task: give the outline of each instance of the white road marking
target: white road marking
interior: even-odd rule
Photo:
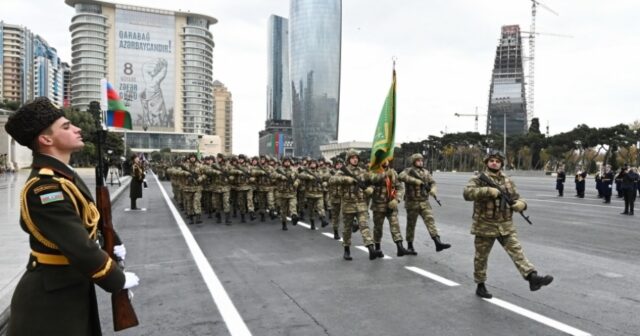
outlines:
[[[367,248],[364,246],[356,246],[356,248],[361,250],[367,253],[369,252]],[[394,259],[389,256],[385,254],[383,258],[383,259],[392,260],[390,259]]]
[[[461,285],[457,283],[435,274],[413,266],[405,266],[406,269],[413,272],[441,283],[447,286],[453,287],[457,286]]]
[[[499,299],[495,298],[489,299],[483,299],[486,301],[518,314],[526,317],[571,335],[582,336],[591,336],[591,334],[575,328],[560,322],[523,308],[512,304],[508,302]]]
[[[167,203],[186,242],[207,287],[221,315],[225,322],[227,328],[232,336],[248,336],[252,335],[221,283],[207,259],[183,220],[180,214],[171,201],[162,185],[154,174],[154,176]]]
[[[298,221],[300,222],[297,222],[297,225],[299,225],[308,229],[312,228],[311,227],[309,224],[302,222]],[[314,230],[316,230],[315,228]]]

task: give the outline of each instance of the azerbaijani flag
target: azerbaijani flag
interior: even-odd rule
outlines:
[[[111,84],[107,82],[106,85],[107,100],[108,104],[106,126],[110,127],[132,129],[132,122],[130,114],[117,93]]]
[[[395,67],[394,67],[391,87],[386,98],[380,114],[377,126],[375,131],[371,153],[369,171],[382,172],[382,163],[393,159],[394,149],[395,145],[394,141],[395,137],[396,113],[396,76]]]

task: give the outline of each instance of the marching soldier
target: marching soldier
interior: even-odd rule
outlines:
[[[385,218],[388,220],[392,238],[397,247],[397,256],[401,257],[410,252],[405,249],[402,244],[403,240],[398,220],[398,204],[403,197],[404,190],[403,185],[399,180],[397,172],[393,169],[389,167],[389,162],[385,162],[381,165],[384,171],[379,174],[371,173],[370,178],[374,188],[372,196],[371,210],[373,211],[374,235],[373,239],[375,244],[375,249],[382,254],[380,242],[383,235],[383,226]]]
[[[291,168],[291,158],[285,157],[282,161],[282,167],[276,168],[273,173],[272,177],[277,180],[276,184],[280,201],[280,207],[279,211],[281,216],[282,224],[282,230],[287,230],[287,216],[291,217],[292,225],[296,225],[298,221],[297,208],[297,189],[300,181],[297,178],[297,172]]]
[[[634,205],[636,197],[636,184],[638,183],[639,177],[635,168],[630,169],[626,163],[624,169],[625,173],[622,177],[622,184],[621,186],[623,191],[624,197],[625,206],[623,214],[634,216]]]
[[[320,173],[317,168],[317,161],[313,159],[309,159],[307,168],[303,168],[298,177],[303,183],[305,192],[305,200],[309,207],[310,213],[310,218],[311,230],[315,230],[315,214],[317,214],[321,222],[322,228],[328,225],[325,215],[324,198],[323,191],[327,184],[328,183],[323,181],[324,177]]]
[[[245,216],[248,211],[251,220],[255,220],[255,216],[253,200],[253,192],[251,184],[255,178],[251,177],[249,170],[245,165],[246,156],[244,154],[240,154],[235,166],[230,170],[230,179],[235,187],[237,198],[237,202],[236,204],[241,215],[241,222],[245,223]]]
[[[323,184],[323,199],[325,208],[325,212],[327,216],[327,219],[330,219],[331,203],[329,198],[328,187],[328,182],[331,175],[331,171],[330,164],[326,161],[324,157],[319,157],[317,161],[318,165],[318,171],[322,177],[324,183]]]
[[[8,335],[83,335],[96,336],[101,335],[101,327],[94,284],[111,293],[137,286],[140,279],[132,272],[124,272],[112,258],[96,244],[100,216],[91,192],[80,177],[69,165],[71,154],[82,149],[84,145],[80,130],[65,117],[63,111],[57,108],[44,96],[27,103],[9,117],[4,129],[20,144],[31,149],[33,154],[32,170],[21,194],[20,227],[28,234],[31,251],[26,269],[13,293],[8,324]],[[117,258],[124,260],[126,251],[116,234],[116,245],[113,251]]]
[[[274,188],[273,182],[271,179],[271,169],[267,162],[267,157],[263,155],[259,157],[254,157],[251,162],[252,166],[251,175],[256,179],[255,183],[256,187],[254,193],[255,208],[260,213],[260,222],[265,222],[266,213],[270,214],[272,219],[275,211],[273,190]]]
[[[198,162],[196,154],[191,153],[188,157],[187,163],[182,166],[183,171],[182,175],[185,179],[185,184],[183,187],[183,191],[186,213],[190,220],[190,224],[197,224],[202,223],[201,216],[202,210],[201,203],[202,191],[203,189],[202,184],[206,177],[206,176],[202,174],[202,168],[200,163]]]
[[[365,199],[365,189],[368,189],[367,193],[371,194],[374,189],[366,186],[369,180],[366,170],[358,166],[359,160],[358,152],[352,149],[346,153],[348,164],[339,171],[330,179],[329,184],[334,183],[340,186],[341,191],[343,223],[351,223],[356,217],[363,240],[364,245],[368,248],[370,261],[383,256],[382,252],[375,250],[368,225],[368,211]],[[352,231],[349,225],[343,224],[343,241],[344,253],[343,258],[346,260],[353,260],[350,254],[351,236]]]
[[[516,227],[513,223],[512,216],[514,211],[519,212],[526,210],[527,204],[520,198],[515,185],[511,179],[503,174],[501,170],[505,160],[500,152],[494,151],[486,155],[484,159],[486,167],[484,174],[505,191],[509,193],[515,202],[502,210],[500,204],[501,190],[489,186],[478,176],[471,178],[464,190],[463,195],[465,200],[474,202],[473,221],[471,232],[475,237],[474,279],[477,284],[476,295],[483,298],[491,298],[492,294],[486,289],[487,267],[489,255],[496,239],[500,243],[511,258],[522,277],[528,281],[532,292],[552,283],[553,276],[539,276],[534,266],[525,256],[517,235]]]
[[[574,180],[576,187],[576,193],[577,191],[576,197],[583,198],[584,198],[585,194],[585,183],[586,175],[587,175],[586,171],[583,171],[581,167],[579,167],[576,172]]]
[[[558,168],[558,170],[556,180],[556,189],[558,192],[558,196],[563,198],[564,184],[566,180],[566,174],[563,167],[562,166]]]
[[[604,174],[601,175],[601,191],[603,196],[605,200],[603,203],[609,203],[611,202],[612,190],[612,186],[614,179],[614,175],[612,171],[611,170],[611,166],[606,164]]]
[[[334,234],[334,240],[340,240],[341,238],[339,234],[339,225],[341,213],[341,189],[339,184],[333,183],[328,183],[328,193],[331,206],[331,214],[330,218]],[[331,175],[335,175],[339,171],[342,169],[344,163],[341,158],[336,158],[334,165],[334,170],[332,170]]]
[[[204,161],[201,167],[203,173],[206,177],[203,182],[202,201],[202,207],[204,211],[208,214],[208,218],[212,218],[212,215],[214,211],[213,204],[212,196],[214,187],[213,182],[209,175],[205,173],[210,169],[215,159],[211,156],[204,157]]]
[[[437,252],[450,248],[451,244],[442,243],[432,214],[432,209],[428,199],[431,196],[435,197],[437,192],[435,182],[427,170],[423,168],[424,163],[422,154],[416,153],[411,156],[412,165],[404,170],[399,176],[399,179],[405,183],[405,197],[406,201],[405,206],[407,213],[406,237],[408,246],[407,250],[413,255],[417,254],[414,248],[413,244],[415,233],[415,228],[418,216],[422,218],[434,243]]]

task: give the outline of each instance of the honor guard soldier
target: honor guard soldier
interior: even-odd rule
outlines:
[[[328,190],[329,199],[331,206],[330,218],[334,234],[334,240],[340,240],[341,238],[339,234],[339,226],[341,214],[341,189],[339,184],[333,183],[329,179]],[[340,157],[333,159],[335,160],[333,169],[330,173],[331,177],[343,168],[344,162]]]
[[[584,198],[585,194],[585,190],[586,176],[587,175],[586,171],[583,171],[581,167],[579,167],[576,172],[574,180],[576,187],[576,193],[577,191],[576,197],[583,198]]]
[[[136,205],[137,198],[142,198],[143,192],[142,192],[145,175],[144,169],[140,161],[139,157],[135,154],[131,155],[132,167],[132,178],[130,184],[130,196],[131,206],[130,210],[140,210]]]
[[[343,258],[346,260],[353,260],[350,254],[351,236],[352,231],[350,226],[344,223],[350,223],[356,218],[362,237],[364,245],[368,248],[369,254],[369,259],[372,260],[383,256],[382,252],[375,250],[373,242],[368,225],[368,211],[365,199],[365,192],[369,194],[373,193],[373,188],[368,187],[369,180],[369,176],[365,169],[358,166],[359,160],[359,156],[357,151],[351,149],[345,154],[348,164],[339,171],[330,179],[329,183],[339,185],[341,189],[341,196],[342,201],[341,208],[344,220],[343,222],[343,240],[344,253]]]
[[[273,189],[274,191],[274,184],[271,178],[272,169],[268,164],[266,155],[260,155],[262,156],[252,158],[251,174],[255,179],[255,188],[253,197],[255,210],[259,213],[261,222],[265,222],[265,218],[267,213],[271,214],[271,219],[275,219],[274,214],[275,210]]]
[[[488,257],[496,239],[500,243],[511,258],[516,267],[524,279],[528,280],[531,291],[535,291],[551,283],[554,277],[549,276],[539,276],[534,266],[525,256],[517,236],[517,232],[512,217],[514,211],[521,212],[527,208],[527,204],[520,197],[512,180],[500,171],[505,161],[504,157],[499,151],[492,151],[485,156],[484,161],[486,168],[482,174],[503,190],[492,187],[482,180],[482,176],[476,176],[470,179],[463,192],[464,200],[473,201],[473,222],[471,232],[475,237],[474,279],[477,284],[476,295],[485,298],[493,297],[486,288]],[[515,202],[509,206],[501,207],[502,192],[508,193]]]
[[[614,174],[611,169],[611,165],[606,165],[604,172],[601,176],[601,191],[603,196],[605,200],[603,203],[611,203],[612,190],[614,179]]]
[[[558,170],[556,178],[556,189],[558,192],[558,196],[563,198],[564,184],[566,180],[566,174],[564,170],[564,167],[559,167]]]
[[[77,173],[69,165],[71,154],[82,149],[84,145],[80,129],[65,118],[63,111],[57,108],[45,97],[40,97],[24,105],[8,118],[4,128],[18,143],[31,149],[33,153],[32,170],[21,193],[21,206],[20,225],[29,236],[31,251],[26,269],[13,293],[8,324],[8,336],[31,335],[102,335],[94,283],[111,293],[136,286],[140,280],[134,273],[123,271],[97,243],[99,213],[90,191]],[[116,234],[115,256],[124,260],[126,251]]]
[[[636,185],[639,179],[639,175],[635,169],[636,168],[630,169],[626,163],[623,169],[624,173],[622,177],[622,182],[621,187],[623,191],[625,206],[623,214],[634,215],[634,205],[636,197]]]
[[[202,185],[207,176],[202,173],[202,166],[198,160],[196,154],[193,153],[188,156],[188,161],[182,166],[183,172],[182,172],[185,182],[183,189],[185,208],[186,213],[190,220],[189,224],[197,224],[202,223],[201,217],[202,209],[201,202],[203,186]]]
[[[417,253],[414,248],[413,244],[415,233],[415,229],[418,216],[422,217],[430,235],[435,244],[436,252],[439,252],[452,246],[446,243],[442,243],[432,214],[432,209],[429,200],[429,196],[436,197],[437,190],[435,182],[427,170],[423,168],[424,164],[423,155],[416,153],[411,156],[411,167],[406,168],[399,176],[399,179],[405,183],[405,206],[407,214],[406,236],[409,254],[416,255]]]
[[[241,215],[241,222],[244,223],[246,213],[249,213],[251,220],[255,220],[255,216],[253,200],[253,188],[251,184],[254,182],[255,178],[252,177],[247,166],[245,165],[246,161],[246,156],[243,154],[239,154],[236,164],[229,172],[236,190],[236,205]]]

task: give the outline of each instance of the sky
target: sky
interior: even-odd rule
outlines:
[[[371,141],[380,111],[391,82],[392,58],[396,57],[397,83],[397,116],[396,143],[422,140],[431,135],[475,130],[473,117],[456,117],[453,113],[474,114],[477,106],[480,115],[479,131],[484,134],[489,90],[495,53],[502,25],[518,24],[524,32],[529,30],[531,19],[531,0],[343,0],[343,18],[339,141]],[[544,4],[560,15],[556,15],[538,6],[536,31],[550,33],[536,37],[535,84],[535,117],[539,118],[542,131],[548,126],[550,135],[568,131],[583,123],[593,127],[607,127],[622,123],[630,123],[640,118],[640,67],[637,62],[640,51],[640,25],[636,19],[640,9],[640,0],[599,1],[593,0],[545,0]],[[267,56],[267,24],[270,14],[289,17],[289,0],[183,0],[179,1],[151,0],[123,0],[118,3],[207,14],[219,20],[210,28],[214,37],[214,78],[224,83],[233,95],[233,152],[253,155],[258,153],[258,132],[263,129],[266,116]],[[26,26],[56,48],[63,61],[71,62],[69,25],[75,11],[61,0],[1,0],[0,21]]]

